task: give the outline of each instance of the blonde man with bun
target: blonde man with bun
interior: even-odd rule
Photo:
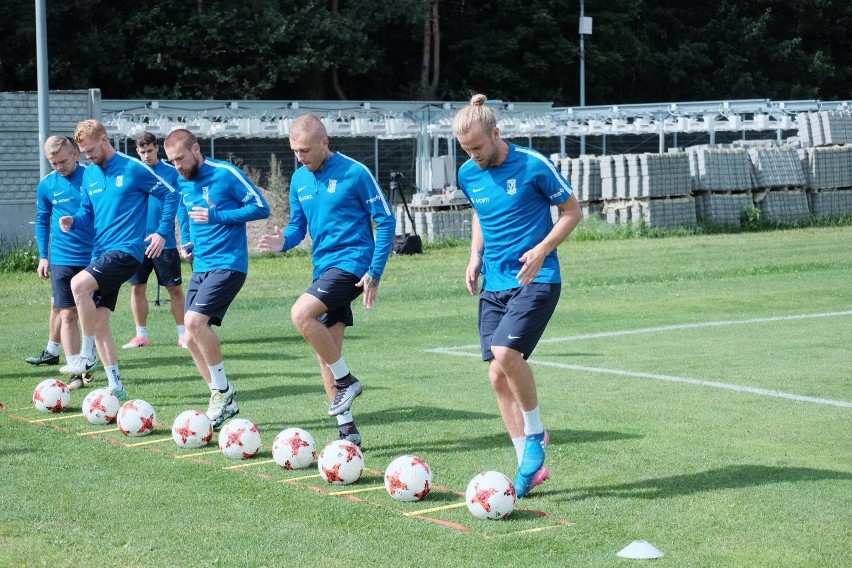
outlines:
[[[523,497],[550,476],[544,463],[547,438],[541,418],[534,376],[527,360],[541,337],[557,305],[561,289],[560,269],[556,249],[570,234],[583,216],[572,188],[548,159],[532,149],[507,142],[501,138],[495,114],[486,104],[486,95],[478,94],[471,98],[470,105],[460,110],[453,120],[454,133],[461,147],[471,157],[458,170],[458,183],[473,207],[471,253],[465,276],[467,288],[472,295],[479,293],[479,329],[483,360],[489,363],[489,378],[496,395],[501,416],[516,449],[519,466],[514,482],[518,497]],[[560,215],[555,223],[551,220],[550,207],[557,206]],[[482,275],[481,290],[477,287]]]

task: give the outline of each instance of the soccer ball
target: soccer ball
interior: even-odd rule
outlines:
[[[87,421],[91,424],[110,424],[116,421],[119,411],[121,407],[121,403],[117,396],[109,389],[105,388],[101,388],[93,391],[86,396],[83,402],[82,408],[82,412]]]
[[[393,460],[388,466],[384,475],[385,488],[392,498],[401,501],[419,501],[425,498],[430,492],[432,479],[432,471],[428,464],[418,456],[410,455],[404,455]]]
[[[220,432],[218,443],[224,455],[232,459],[244,459],[253,457],[257,454],[261,446],[261,435],[259,430],[255,424],[248,420],[244,419],[233,419],[224,425]]]
[[[316,447],[314,439],[308,431],[298,428],[289,428],[280,432],[274,440],[272,448],[273,457],[276,463],[284,469],[298,469],[305,468],[311,465],[316,457]]]
[[[469,511],[476,517],[482,519],[501,519],[506,517],[514,510],[516,498],[515,488],[511,480],[502,473],[494,471],[488,471],[477,474],[469,483],[466,492],[466,501]]]
[[[172,436],[175,442],[179,447],[188,448],[198,448],[208,445],[214,436],[214,432],[212,422],[205,414],[195,410],[187,410],[178,415],[173,423],[172,430]]]
[[[364,458],[358,446],[345,440],[335,440],[326,445],[321,452],[318,459],[318,468],[322,478],[329,483],[347,485],[353,483],[359,479],[363,471],[364,465]]]
[[[70,402],[71,396],[66,384],[57,379],[48,379],[39,383],[33,393],[33,403],[36,409],[42,412],[48,412],[59,413],[65,410]]]
[[[136,437],[147,436],[153,431],[156,421],[156,416],[155,411],[151,404],[141,399],[133,399],[123,404],[118,414],[117,423],[120,431],[127,436]]]

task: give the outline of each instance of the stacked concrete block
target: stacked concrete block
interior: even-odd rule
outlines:
[[[626,185],[627,191],[627,197],[636,198],[641,196],[642,187],[641,186],[642,181],[641,176],[641,171],[639,159],[639,155],[635,154],[624,155],[627,173],[627,181]]]
[[[830,146],[829,147],[807,148],[803,153],[803,167],[805,175],[806,187],[810,189],[831,189],[852,186],[852,146]]]
[[[731,226],[739,226],[745,209],[754,205],[751,192],[737,193],[698,192],[694,195],[697,218],[713,222],[718,225]]]
[[[820,191],[808,191],[808,205],[812,214],[817,216],[840,217],[852,211],[852,190],[824,190]]]
[[[615,178],[613,164],[613,156],[602,156],[600,160],[601,190],[601,198],[605,200],[610,200],[614,199],[616,194],[615,183]]]
[[[666,197],[687,195],[690,190],[689,162],[686,153],[655,154],[643,154],[639,156],[639,171],[641,178],[639,185],[639,197]]]
[[[578,158],[570,159],[570,177],[567,178],[573,188],[578,199],[582,201],[581,194],[582,196],[583,170],[583,162]]]
[[[648,228],[675,228],[685,226],[693,226],[697,225],[696,216],[696,208],[694,200],[690,195],[681,197],[658,199],[646,198],[633,200],[631,204],[631,219],[634,224],[643,224]]]
[[[813,138],[811,128],[810,126],[809,113],[805,112],[801,112],[797,114],[796,122],[798,129],[798,137],[802,147],[808,147],[813,146]]]
[[[835,111],[821,111],[817,114],[821,120],[823,140],[823,144],[845,144],[852,143],[852,114],[847,110],[839,110]]]
[[[608,224],[613,225],[628,225],[632,223],[632,219],[633,209],[631,200],[616,200],[603,202],[603,213]]]
[[[693,177],[695,190],[722,191],[744,191],[752,189],[754,185],[751,161],[745,149],[741,148],[725,148],[691,147],[686,150],[694,153],[694,164]]]
[[[820,146],[827,143],[824,136],[822,119],[818,113],[808,113],[808,119],[810,124],[811,138],[811,142],[813,146]]]
[[[770,188],[796,186],[801,187],[805,185],[805,177],[801,160],[794,146],[786,145],[781,147],[768,146],[755,147],[748,150],[754,168],[756,179],[756,186],[760,188]]]
[[[602,192],[601,183],[601,179],[600,158],[593,156],[582,156],[579,159],[582,164],[581,193],[581,201],[588,202],[600,201]]]
[[[806,194],[804,190],[788,190],[784,191],[773,191],[757,192],[754,196],[754,202],[760,208],[762,216],[768,220],[788,222],[807,218],[809,214],[808,201]]]
[[[566,157],[560,159],[558,163],[558,167],[562,176],[571,184],[571,166],[572,160]]]

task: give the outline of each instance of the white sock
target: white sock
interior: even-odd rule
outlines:
[[[333,374],[335,379],[340,379],[348,375],[350,372],[342,356],[338,361],[332,364],[328,365]]]
[[[95,336],[82,336],[82,343],[81,354],[85,356],[88,360],[95,360]]]
[[[522,460],[525,446],[525,442],[526,438],[524,437],[520,437],[516,438],[512,438],[513,445],[514,445],[517,457],[518,462],[519,466]]]
[[[58,356],[60,352],[60,343],[52,341],[48,341],[45,351],[54,356]]]
[[[337,422],[339,426],[345,424],[355,421],[352,414],[350,410],[336,416]]]
[[[185,325],[177,325],[177,330],[179,339],[183,338],[185,334],[186,330]]]
[[[148,330],[147,326],[136,326],[136,335],[139,337],[146,339],[148,338]]]
[[[225,374],[224,365],[224,361],[219,364],[209,367],[211,378],[210,388],[219,390],[220,391],[225,391],[228,387],[228,381]]]
[[[119,369],[118,365],[114,365],[110,366],[106,366],[105,371],[107,376],[108,384],[108,388],[115,390],[123,390],[123,384],[120,377]]]
[[[529,435],[542,433],[544,429],[541,419],[538,405],[535,408],[529,411],[522,411],[525,435]]]

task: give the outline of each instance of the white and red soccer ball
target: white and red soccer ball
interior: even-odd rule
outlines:
[[[82,412],[84,416],[89,423],[98,425],[115,423],[121,407],[120,399],[109,389],[105,388],[100,388],[89,393],[84,399],[82,406]]]
[[[245,459],[250,458],[256,455],[260,449],[261,445],[261,435],[259,430],[255,424],[248,420],[236,418],[229,421],[224,425],[220,432],[218,442],[220,448],[224,455],[232,459]]]
[[[66,409],[70,402],[71,395],[67,385],[58,379],[48,379],[39,383],[35,389],[33,395],[33,403],[36,409],[42,412],[60,413]]]
[[[311,434],[301,428],[289,428],[280,432],[273,441],[272,454],[276,463],[283,469],[302,469],[310,466],[316,458],[316,446],[315,441]]]
[[[326,445],[321,452],[317,461],[319,472],[322,478],[329,483],[346,485],[356,482],[362,474],[364,466],[364,457],[356,444],[345,440],[335,440]]]
[[[196,410],[187,410],[178,415],[174,421],[172,427],[172,435],[173,439],[178,446],[184,448],[197,448],[207,446],[213,438],[214,434],[213,424],[209,417],[205,414]]]
[[[466,492],[466,501],[469,511],[476,517],[482,519],[502,519],[506,517],[514,510],[516,499],[515,487],[510,479],[502,473],[494,471],[488,471],[477,474],[469,483]]]
[[[432,471],[428,464],[420,457],[413,455],[404,455],[393,460],[385,470],[384,479],[385,487],[390,496],[396,500],[409,502],[422,500],[428,495],[431,489],[432,477]]]
[[[132,399],[123,404],[117,416],[117,424],[121,432],[126,436],[135,437],[147,436],[154,430],[156,423],[156,414],[152,405],[144,400],[138,399]]]

